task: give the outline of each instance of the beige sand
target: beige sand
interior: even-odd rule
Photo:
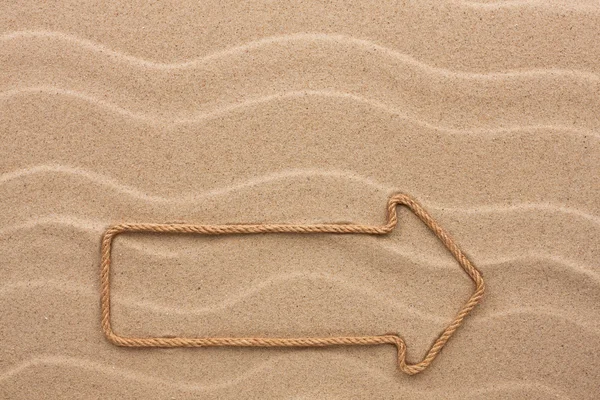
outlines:
[[[449,0],[398,5],[364,0],[350,4],[303,1],[291,5],[268,2],[172,2],[160,4],[63,1],[53,5],[28,0],[0,5],[0,261],[0,398],[167,398],[461,398],[594,399],[600,380],[600,94],[600,11],[590,0],[563,5],[538,1],[477,2]],[[398,190],[414,195],[450,233],[487,277],[488,295],[428,370],[412,378],[397,371],[393,346],[293,350],[265,349],[122,349],[107,343],[99,326],[99,249],[101,233],[110,223],[182,221],[200,223],[284,222],[306,223],[335,222],[381,223],[388,194]],[[146,236],[125,236],[115,244],[114,329],[131,335],[299,336],[354,335],[398,332],[408,341],[410,360],[417,361],[471,292],[471,282],[423,225],[404,209],[399,228],[388,237],[266,235],[222,238]]]

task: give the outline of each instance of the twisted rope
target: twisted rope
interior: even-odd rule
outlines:
[[[404,194],[396,194],[389,199],[387,207],[387,223],[382,226],[351,224],[325,224],[305,225],[283,224],[218,225],[166,224],[140,223],[122,224],[111,226],[103,236],[101,250],[101,322],[103,331],[107,339],[115,345],[129,347],[196,347],[219,346],[255,347],[314,347],[356,345],[366,346],[371,345],[391,344],[397,346],[397,359],[400,370],[409,375],[417,374],[428,367],[462,323],[464,319],[479,302],[484,293],[485,287],[481,274],[472,264],[447,233],[414,199]],[[432,345],[421,362],[413,364],[406,363],[406,344],[400,336],[393,334],[370,336],[277,338],[262,338],[258,337],[240,338],[221,338],[151,337],[143,338],[118,336],[112,329],[110,314],[110,287],[111,245],[117,235],[128,232],[175,233],[214,235],[270,233],[319,233],[384,235],[390,233],[397,224],[397,205],[406,206],[429,228],[451,253],[475,284],[475,291],[450,323]]]

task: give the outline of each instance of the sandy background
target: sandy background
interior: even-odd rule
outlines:
[[[600,8],[589,2],[498,1],[378,2],[263,1],[115,2],[26,0],[0,3],[0,302],[0,397],[9,399],[54,398],[190,399],[203,398],[591,399],[600,391]],[[396,368],[393,346],[296,350],[232,349],[120,349],[106,342],[99,327],[99,248],[101,232],[112,222],[184,221],[202,223],[282,222],[335,222],[382,223],[388,194],[400,190],[415,196],[454,237],[484,274],[490,291],[428,371],[410,378]],[[227,238],[124,236],[115,243],[114,328],[124,335],[354,335],[399,332],[407,339],[410,360],[417,361],[471,292],[470,281],[416,218],[403,209],[399,228],[387,238],[277,235]]]

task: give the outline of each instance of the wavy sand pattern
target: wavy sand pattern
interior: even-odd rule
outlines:
[[[274,4],[264,1],[112,6],[106,3],[65,1],[56,8],[28,0],[15,5],[0,4],[0,205],[1,312],[0,398],[244,398],[593,399],[600,379],[600,150],[600,8],[594,1],[524,1],[358,2],[343,5],[314,1]],[[449,230],[484,274],[490,292],[429,369],[412,379],[397,372],[393,348],[136,350],[113,347],[102,336],[99,324],[99,239],[110,223],[139,221],[217,223],[268,222],[341,222],[382,223],[385,200],[395,189],[411,193]],[[122,333],[157,335],[349,335],[400,332],[409,344],[408,360],[418,360],[471,291],[470,283],[440,244],[407,212],[401,212],[398,231],[386,238],[276,235],[229,238],[126,236],[115,242],[114,325]]]

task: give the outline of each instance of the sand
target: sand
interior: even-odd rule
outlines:
[[[50,4],[29,0],[0,4],[0,298],[0,399],[50,398],[189,399],[196,398],[591,399],[600,392],[600,46],[600,8],[592,2],[473,1],[410,2],[395,5],[383,1],[274,3],[269,1],[131,2],[62,1]],[[397,190],[411,194],[446,228],[485,275],[488,294],[428,370],[411,378],[397,370],[393,346],[298,349],[126,349],[108,344],[100,329],[99,267],[101,234],[110,224],[125,222],[260,223],[383,222],[386,199]],[[272,235],[229,237],[130,235],[118,239],[114,248],[113,323],[118,333],[141,336],[324,336],[399,333],[407,340],[410,361],[418,361],[472,291],[471,281],[415,216],[402,209],[399,227],[389,237]]]

